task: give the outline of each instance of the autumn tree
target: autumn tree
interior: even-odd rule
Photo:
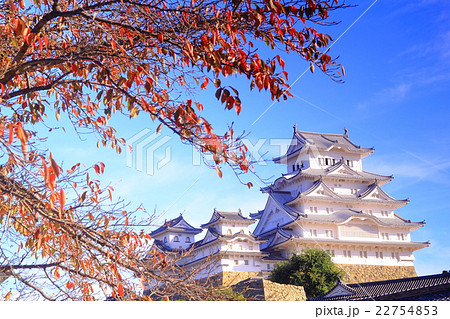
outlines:
[[[277,264],[268,279],[278,283],[295,285],[304,287],[307,297],[314,297],[324,294],[336,285],[339,279],[343,277],[344,273],[341,269],[332,262],[331,257],[326,251],[319,249],[305,249],[299,254],[294,254],[288,261]]]
[[[66,117],[78,131],[89,132],[96,135],[100,146],[111,147],[120,152],[125,142],[108,123],[112,117],[123,115],[128,117],[149,116],[156,124],[158,132],[164,126],[203,153],[213,154],[215,168],[221,177],[221,165],[230,165],[239,172],[247,172],[250,168],[245,146],[240,143],[231,126],[225,133],[216,133],[209,122],[201,114],[205,106],[187,94],[213,87],[213,94],[226,108],[239,114],[243,106],[238,89],[227,84],[228,76],[237,75],[247,78],[251,88],[268,91],[273,101],[290,97],[287,71],[278,51],[295,54],[334,79],[338,79],[343,71],[326,52],[332,38],[316,29],[327,24],[329,13],[344,6],[336,0],[279,1],[275,0],[193,0],[189,1],[129,0],[42,0],[26,1],[1,0],[0,5],[0,155],[2,159],[0,175],[0,272],[10,274],[23,284],[24,297],[28,291],[46,299],[93,299],[98,289],[119,298],[138,298],[132,278],[166,283],[165,287],[175,287],[180,292],[190,292],[190,299],[212,298],[207,289],[195,288],[190,275],[174,268],[165,274],[166,260],[156,252],[149,258],[141,258],[150,239],[146,232],[137,233],[129,226],[133,214],[120,202],[112,202],[111,187],[102,187],[96,177],[105,168],[101,162],[88,164],[73,163],[64,168],[58,163],[57,156],[44,149],[45,143],[35,128],[38,123],[46,123],[49,116]],[[273,56],[263,57],[258,50],[261,45],[273,50]]]

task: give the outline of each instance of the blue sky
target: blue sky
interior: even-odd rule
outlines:
[[[291,91],[295,97],[285,102],[272,103],[267,93],[247,90],[250,84],[243,79],[229,78],[225,84],[230,84],[241,90],[241,98],[244,107],[240,115],[227,111],[215,100],[213,91],[201,92],[198,98],[206,107],[204,114],[214,125],[216,129],[224,131],[227,123],[234,122],[235,133],[245,130],[248,139],[265,161],[255,167],[257,174],[270,182],[285,171],[285,167],[269,162],[272,157],[280,155],[282,145],[290,140],[294,123],[301,130],[334,133],[342,133],[345,126],[354,142],[364,147],[375,147],[375,152],[364,161],[364,169],[379,174],[394,175],[394,180],[382,188],[390,195],[399,199],[410,198],[410,203],[397,211],[401,216],[414,221],[426,221],[426,227],[413,232],[413,241],[431,241],[431,246],[415,253],[418,275],[437,273],[450,268],[450,247],[448,243],[447,228],[450,223],[448,195],[450,191],[450,101],[450,3],[446,1],[380,1],[358,1],[358,6],[339,12],[336,18],[341,24],[325,29],[337,41],[329,52],[333,56],[338,56],[346,71],[345,83],[336,83],[320,72],[303,74],[309,65],[296,56],[285,57],[290,82],[297,80]],[[49,134],[49,144],[56,158],[69,168],[73,163],[82,162],[88,165],[100,161],[106,163],[105,174],[101,179],[115,188],[115,197],[121,197],[130,202],[130,209],[143,204],[149,213],[156,212],[160,222],[176,217],[181,213],[195,227],[208,221],[215,207],[220,210],[241,210],[246,215],[264,208],[266,197],[258,188],[265,185],[251,175],[243,177],[245,181],[250,181],[256,186],[250,189],[241,184],[229,169],[224,169],[224,178],[218,178],[215,171],[201,165],[192,148],[180,142],[164,128],[156,140],[165,139],[155,153],[154,171],[151,175],[144,171],[149,158],[142,157],[131,165],[127,165],[126,152],[119,155],[108,149],[97,149],[95,139],[90,137],[82,140],[68,133]],[[129,139],[145,129],[155,130],[156,126],[147,117],[130,120],[124,119],[113,121],[122,137]],[[157,162],[165,160],[166,164],[158,169]],[[137,169],[137,162],[144,164],[142,169]]]

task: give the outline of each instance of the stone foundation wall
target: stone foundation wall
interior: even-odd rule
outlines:
[[[221,285],[226,286],[231,286],[246,279],[254,277],[262,277],[260,273],[254,272],[222,272],[221,274],[222,278],[222,282]]]
[[[415,277],[417,276],[414,266],[393,266],[371,265],[338,264],[350,275],[344,277],[343,281],[347,283],[367,282],[387,280],[398,279],[402,278]]]
[[[242,294],[246,300],[253,301],[306,301],[306,295],[303,287],[299,286],[281,284],[272,282],[259,277],[256,278],[250,278],[240,282],[237,284],[232,286],[233,291]]]

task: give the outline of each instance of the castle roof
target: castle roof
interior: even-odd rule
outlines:
[[[399,300],[408,301],[421,300],[425,301],[438,300],[450,300],[450,273],[445,272],[441,274],[406,278],[390,280],[351,284],[340,282],[327,293],[321,296],[310,298],[307,300],[318,301],[360,300],[384,300],[389,301]]]
[[[244,223],[249,225],[255,222],[255,220],[250,218],[247,218],[243,216],[240,210],[237,212],[229,212],[219,211],[215,209],[214,210],[213,214],[208,223],[200,225],[203,228],[207,228],[220,223],[234,222],[234,223],[238,222],[239,223]]]
[[[283,182],[293,181],[301,178],[314,179],[321,178],[324,180],[343,179],[351,181],[356,181],[377,182],[380,186],[393,180],[393,176],[386,176],[364,171],[355,171],[341,160],[335,164],[326,168],[313,168],[309,167],[305,169],[301,169],[291,173],[285,174],[274,181],[272,185],[266,187],[261,189],[263,192],[271,188],[274,189],[279,189]]]
[[[381,189],[377,181],[370,185],[367,190],[357,196],[353,195],[347,195],[337,194],[324,183],[322,178],[318,178],[308,190],[299,193],[295,198],[291,198],[291,200],[284,203],[286,205],[290,205],[310,199],[316,200],[335,201],[337,200],[341,202],[352,202],[359,203],[363,201],[366,202],[366,201],[392,204],[398,207],[400,207],[408,203],[409,199],[400,200],[394,199]],[[313,192],[319,188],[323,190],[324,195],[319,195]]]
[[[365,156],[370,155],[374,150],[374,148],[363,148],[357,145],[350,140],[347,133],[341,134],[320,133],[300,131],[294,128],[294,132],[290,147],[285,155],[272,159],[276,162],[280,162],[281,159],[292,156],[294,154],[305,147],[313,147],[319,151],[329,151],[333,149],[340,149],[348,153],[356,153]]]
[[[308,245],[322,245],[326,244],[341,245],[362,245],[375,244],[380,247],[382,246],[391,247],[395,244],[395,247],[405,247],[415,250],[421,249],[429,246],[430,242],[407,242],[409,241],[384,242],[377,241],[371,242],[367,241],[363,242],[350,239],[319,238],[315,237],[303,237],[296,235],[289,228],[283,228],[287,225],[283,226],[280,226],[274,230],[265,234],[259,236],[267,242],[261,245],[261,251],[270,252],[275,248],[282,249],[280,246],[287,242],[293,242]]]
[[[201,233],[203,229],[195,228],[185,221],[182,215],[181,213],[177,218],[169,220],[164,222],[164,224],[149,234],[153,237],[156,235],[160,235],[164,232],[172,231],[173,232],[181,232],[195,234]]]

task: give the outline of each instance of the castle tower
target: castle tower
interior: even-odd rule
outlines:
[[[264,210],[249,216],[259,220],[253,234],[266,243],[261,244],[261,251],[269,255],[264,258],[269,269],[277,262],[288,259],[293,252],[300,252],[305,247],[325,249],[329,252],[334,262],[338,264],[347,272],[348,276],[345,280],[349,282],[384,280],[415,276],[413,252],[428,246],[430,243],[412,242],[410,232],[424,226],[424,222],[413,222],[398,215],[395,210],[409,203],[407,199],[399,200],[389,196],[381,187],[394,178],[363,171],[363,159],[373,153],[374,148],[363,148],[355,144],[349,139],[347,130],[342,134],[329,134],[298,131],[294,126],[294,133],[287,153],[273,161],[287,166],[287,173],[261,190],[269,196]]]

